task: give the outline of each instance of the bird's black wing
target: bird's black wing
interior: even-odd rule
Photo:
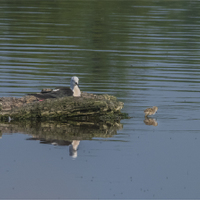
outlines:
[[[29,94],[27,95],[32,95],[40,99],[56,98],[60,98],[66,96],[73,96],[73,92],[70,88],[66,87],[61,87],[57,88],[55,90],[42,92],[41,93]]]

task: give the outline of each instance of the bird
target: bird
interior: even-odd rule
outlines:
[[[145,116],[146,117],[149,115],[153,115],[157,112],[158,108],[157,106],[153,106],[152,108],[148,108],[144,110]]]
[[[71,79],[70,83],[70,87],[58,87],[52,90],[53,89],[44,89],[39,93],[32,94],[28,94],[28,95],[32,95],[40,99],[41,100],[52,98],[58,98],[66,96],[70,96],[79,97],[81,96],[81,92],[79,88],[79,78],[75,76],[74,75]]]

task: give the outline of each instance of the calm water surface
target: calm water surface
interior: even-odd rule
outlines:
[[[123,110],[133,118],[124,120],[114,128],[90,127],[78,127],[63,125],[65,130],[73,132],[73,136],[70,141],[80,141],[77,152],[71,150],[72,144],[68,141],[43,141],[40,136],[49,132],[55,137],[62,132],[61,125],[44,124],[40,125],[30,125],[0,124],[2,137],[0,141],[0,190],[1,198],[133,198],[200,198],[200,122],[199,110],[200,62],[200,15],[199,11],[200,5],[199,1],[166,1],[73,1],[17,1],[8,0],[0,3],[0,96],[11,96],[20,97],[31,92],[37,92],[44,88],[53,88],[57,86],[69,85],[70,78],[75,75],[79,77],[81,90],[93,93],[107,93],[115,96],[125,104]],[[155,105],[159,107],[158,112],[154,117],[157,126],[145,125],[143,109]],[[83,132],[85,136],[80,139],[77,135]]]

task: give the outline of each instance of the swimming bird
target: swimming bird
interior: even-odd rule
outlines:
[[[148,108],[144,110],[145,116],[146,117],[149,115],[153,115],[157,112],[158,108],[159,107],[153,106],[152,108]]]
[[[58,98],[66,96],[70,96],[79,97],[81,96],[81,91],[80,91],[78,83],[79,83],[79,78],[75,76],[74,75],[71,79],[70,83],[70,87],[58,87],[52,90],[53,89],[44,89],[39,93],[32,94],[28,94],[28,95],[32,95],[42,100],[44,99],[53,98]]]

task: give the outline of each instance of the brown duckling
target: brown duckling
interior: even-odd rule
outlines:
[[[148,108],[144,110],[145,116],[146,117],[149,115],[153,115],[157,112],[158,108],[157,106],[153,106],[152,108]]]

